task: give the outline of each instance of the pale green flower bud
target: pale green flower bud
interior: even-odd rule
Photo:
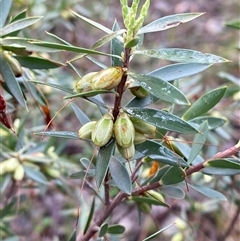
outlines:
[[[94,126],[96,123],[96,121],[91,121],[85,124],[79,129],[78,133],[78,137],[81,139],[87,140],[91,140],[92,131]]]
[[[94,76],[99,72],[91,72],[85,75],[79,80],[78,81],[75,86],[76,93],[77,92],[79,93],[91,91],[92,90],[91,85],[91,81],[92,83],[93,76]]]
[[[125,70],[124,68],[119,67],[115,66],[117,67],[110,67],[103,70],[99,72],[94,76],[92,80],[91,87],[94,90],[102,90],[100,89],[110,90],[115,87],[119,84],[121,80]]]
[[[11,56],[8,52],[4,51],[3,54],[3,56],[8,63],[11,68],[13,73],[14,73],[15,77],[21,77],[23,73],[23,71],[21,65],[18,61],[18,60]]]
[[[133,144],[135,135],[135,130],[133,125],[128,115],[124,112],[123,112],[119,114],[115,123],[114,124],[114,133],[117,143],[121,146],[126,148],[131,146]]]
[[[19,164],[15,170],[13,175],[13,179],[15,179],[17,181],[21,181],[24,177],[24,171],[25,173],[23,166]]]
[[[130,88],[130,92],[135,96],[138,98],[143,98],[149,95],[149,92],[142,87],[140,86],[138,87],[136,87]]]
[[[94,126],[92,131],[91,138],[93,142],[95,145],[100,147],[104,146],[109,142],[112,137],[113,133],[113,119],[112,115],[108,113],[108,114],[103,115],[101,119],[96,122]]]
[[[146,141],[147,139],[147,138],[144,134],[140,133],[135,130],[134,144],[140,144]]]
[[[143,134],[154,134],[156,131],[156,127],[142,120],[132,116],[133,117],[130,117],[131,120],[133,124],[136,131]]]
[[[134,157],[135,153],[135,145],[133,144],[129,147],[125,148],[117,144],[117,148],[119,152],[122,156],[123,157],[128,160],[129,160]]]

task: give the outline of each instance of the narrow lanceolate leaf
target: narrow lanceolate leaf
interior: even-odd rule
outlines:
[[[23,38],[15,37],[5,37],[7,38],[0,39],[0,45],[4,46],[5,48],[10,47],[11,47],[15,46],[20,48],[21,47],[25,48],[27,51],[42,52],[59,52],[62,50],[56,49],[40,46],[34,45],[30,43],[30,39],[32,41],[38,41],[40,40],[32,39]]]
[[[84,235],[87,231],[90,225],[93,215],[95,207],[95,198],[94,196],[92,203],[90,211],[88,217],[86,225],[84,229],[84,233],[83,231]]]
[[[28,17],[30,18],[21,19],[10,24],[1,29],[0,34],[0,36],[5,36],[13,32],[20,30],[29,26],[35,23],[43,17]]]
[[[99,189],[106,175],[109,165],[115,145],[115,141],[112,140],[108,145],[102,148],[100,148],[97,158],[96,165],[96,173],[95,177],[97,186]]]
[[[186,111],[182,117],[185,120],[190,120],[201,115],[205,113],[215,106],[222,98],[227,88],[228,87],[224,86],[215,89],[207,93],[200,97],[197,101],[193,103],[191,107]]]
[[[46,177],[38,170],[29,166],[25,166],[24,164],[24,170],[26,174],[27,177],[38,183],[46,185],[48,184],[48,181]]]
[[[1,14],[0,21],[0,27],[1,29],[4,25],[8,16],[12,3],[12,0],[0,0],[0,10]]]
[[[51,60],[46,59],[37,57],[23,56],[14,56],[19,62],[23,68],[24,67],[31,69],[48,69],[57,68],[62,66],[66,66],[65,64]]]
[[[43,136],[48,136],[60,138],[75,139],[79,140],[79,138],[76,132],[62,131],[48,131],[44,132],[45,131],[41,132],[37,132],[33,134],[36,135],[41,136],[45,137]]]
[[[152,159],[169,165],[178,167],[180,165],[184,167],[188,167],[188,165],[183,158],[178,155],[174,152],[164,146],[160,143],[153,141],[148,140],[143,143],[136,145],[135,148],[137,151],[141,153],[145,156],[147,156]]]
[[[171,81],[186,77],[196,74],[197,74],[205,70],[211,66],[212,65],[207,64],[195,63],[181,63],[179,64],[173,64],[154,70],[148,73],[147,75],[153,76],[161,79],[165,81]]]
[[[11,68],[8,63],[5,59],[1,53],[0,54],[0,72],[2,75],[5,82],[4,82],[3,86],[6,86],[9,90],[14,98],[24,107],[27,108],[23,95],[18,82],[15,77]]]
[[[133,53],[135,54],[139,54],[155,58],[163,59],[176,62],[191,63],[212,64],[219,63],[228,62],[228,60],[219,56],[207,53],[203,53],[198,51],[188,49],[172,48],[163,48],[161,49],[137,50]]]
[[[205,167],[211,166],[210,167],[222,168],[233,169],[240,170],[240,161],[235,159],[216,159],[214,160],[209,161],[205,163],[204,164]]]
[[[124,50],[124,46],[122,41],[120,41],[120,39],[115,37],[115,38],[112,39],[110,47],[110,51],[112,55],[122,56],[121,55]],[[112,57],[111,60],[111,65],[114,66],[122,66],[123,63],[121,59],[114,57]],[[118,31],[120,28],[118,24],[115,19],[115,21],[113,25],[113,31]]]
[[[130,108],[125,110],[129,114],[147,122],[157,127],[168,130],[180,133],[190,134],[190,133],[194,134],[200,132],[192,126],[192,125],[178,117],[170,113],[155,109],[145,108]]]
[[[111,33],[114,32],[110,29],[109,29],[102,25],[97,22],[96,22],[81,15],[76,13],[77,12],[71,11],[72,14],[88,23],[93,26],[107,33]]]
[[[160,99],[158,98],[153,95],[149,94],[149,95],[143,98],[138,98],[136,97],[129,101],[125,107],[129,107],[127,108],[134,107],[144,107],[153,103],[154,103]]]
[[[132,185],[130,177],[128,172],[124,165],[116,158],[112,156],[111,161],[109,167],[110,172],[113,179],[116,185],[121,191],[130,195],[132,190]]]
[[[160,192],[164,193],[166,195],[176,199],[183,199],[185,197],[185,193],[182,189],[178,187],[173,185],[174,186],[169,185],[167,186],[161,186],[160,188]]]
[[[74,46],[71,45],[71,46],[63,44],[54,43],[41,41],[28,41],[31,43],[35,45],[44,47],[51,48],[58,50],[62,50],[74,52],[79,53],[93,54],[97,55],[112,56],[114,56],[113,55],[97,51],[91,49],[81,48]],[[120,56],[116,56],[114,57],[121,58]]]
[[[202,13],[184,13],[180,14],[177,14],[164,17],[156,20],[141,28],[138,32],[138,34],[140,34],[152,32],[162,31],[170,28],[175,27],[183,23],[189,22],[190,21],[204,14]]]
[[[184,172],[183,171],[180,167],[171,167],[165,174],[162,178],[160,182],[161,184],[166,185],[170,185],[182,182],[184,180],[185,176]]]
[[[158,98],[171,103],[183,105],[189,105],[190,103],[183,93],[181,91],[171,84],[159,78],[147,75],[142,75],[131,73],[130,72],[129,76],[134,79],[137,83],[150,93]]]
[[[92,90],[94,91],[89,91],[81,93],[79,93],[71,95],[65,96],[64,99],[72,99],[78,97],[92,97],[97,95],[100,94],[113,93],[113,91],[107,90]]]
[[[227,198],[221,193],[209,188],[205,186],[201,186],[193,184],[189,184],[188,182],[188,186],[189,186],[199,192],[208,197],[213,199],[217,199],[223,201],[227,201]]]
[[[159,234],[163,232],[167,229],[174,225],[176,223],[173,223],[156,232],[143,240],[144,241],[148,241],[154,238],[159,235]]]
[[[227,121],[227,119],[225,118],[216,117],[208,116],[200,116],[202,117],[197,117],[193,119],[190,121],[192,124],[201,125],[204,121],[208,121],[208,126],[209,130],[212,130],[224,125]]]
[[[206,140],[209,129],[207,120],[206,122],[205,120],[199,127],[198,129],[201,133],[195,135],[194,138],[193,143],[190,154],[189,153],[188,162],[190,165],[197,156],[203,147]]]
[[[71,103],[71,105],[73,109],[75,114],[82,125],[83,125],[91,121],[88,117],[78,106],[73,103]]]

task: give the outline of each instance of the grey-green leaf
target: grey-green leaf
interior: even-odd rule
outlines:
[[[93,215],[95,207],[95,198],[94,196],[92,203],[90,211],[88,217],[85,228],[84,229],[84,233],[83,231],[84,235],[87,231],[90,225]]]
[[[160,188],[160,192],[164,193],[166,195],[176,199],[183,199],[185,197],[185,193],[180,187],[168,185],[169,186],[161,186]]]
[[[0,36],[5,36],[13,32],[20,30],[29,26],[35,23],[43,17],[29,17],[27,18],[21,19],[17,21],[15,21],[12,23],[11,23],[3,28],[2,28],[0,32]]]
[[[139,144],[135,146],[135,149],[141,153],[145,156],[147,156],[150,158],[163,163],[168,164],[172,166],[178,166],[180,165],[184,167],[188,167],[188,165],[183,158],[178,155],[174,152],[164,146],[160,143],[154,142],[156,141],[147,140],[143,143]]]
[[[132,190],[132,185],[130,177],[128,172],[124,165],[115,157],[112,157],[111,160],[109,167],[110,172],[113,179],[116,185],[121,191],[130,195]]]
[[[240,170],[240,161],[235,159],[215,159],[210,161],[209,161],[205,163],[204,164],[205,167],[211,166],[210,167],[222,168],[233,169]]]
[[[127,74],[132,78],[141,86],[150,93],[158,98],[162,99],[163,100],[174,104],[185,105],[189,105],[190,103],[183,93],[181,91],[171,84],[163,80],[153,76],[147,75],[142,75],[131,73]]]
[[[0,10],[1,14],[0,21],[0,27],[1,29],[4,25],[8,16],[12,3],[12,0],[0,0]]]
[[[48,136],[60,138],[74,139],[78,139],[79,141],[79,138],[76,132],[62,131],[44,131],[46,132],[42,131],[44,132],[38,132],[34,133],[34,135],[43,136],[41,137]]]
[[[208,121],[208,126],[209,130],[212,130],[224,125],[227,121],[227,119],[222,117],[205,116],[200,116],[202,117],[197,117],[193,119],[192,118],[190,122],[193,124],[201,125],[204,121]]]
[[[156,20],[141,28],[138,32],[138,34],[140,34],[152,32],[162,31],[170,28],[175,27],[183,23],[189,22],[190,21],[202,15],[204,13],[180,13],[182,14],[178,14],[167,16],[164,17]]]
[[[99,231],[99,235],[97,236],[102,237],[107,233],[108,227],[108,223],[103,223],[105,224],[102,224]]]
[[[121,225],[115,224],[116,225],[112,225],[108,227],[107,233],[114,234],[121,234],[125,232],[125,227]]]
[[[15,77],[11,68],[1,53],[0,54],[0,72],[2,75],[5,82],[4,82],[3,86],[6,85],[9,90],[14,98],[24,107],[27,108],[23,95],[18,82]]]
[[[207,64],[195,63],[179,63],[175,64],[172,64],[152,71],[147,74],[148,75],[156,77],[161,79],[165,81],[171,81],[182,78],[187,77],[192,75],[197,74],[205,70],[211,66],[212,65]]]
[[[158,98],[153,95],[149,94],[149,95],[143,98],[138,98],[136,97],[129,101],[125,107],[129,107],[127,108],[134,107],[144,107],[153,103],[154,103],[160,99]]]
[[[84,112],[80,109],[79,108],[78,106],[73,103],[71,103],[71,105],[73,109],[75,114],[82,125],[83,125],[91,121]]]
[[[115,147],[115,142],[113,139],[107,146],[100,148],[97,158],[96,165],[96,173],[95,177],[97,186],[99,189],[107,173],[110,161]]]
[[[217,199],[223,201],[227,201],[227,198],[221,193],[205,186],[196,185],[194,184],[189,184],[188,182],[188,186],[192,187],[192,188],[206,196],[212,199]]]
[[[200,132],[192,126],[192,125],[178,117],[174,115],[167,112],[161,111],[156,109],[144,108],[130,108],[125,110],[127,112],[131,115],[136,117],[153,125],[160,128],[176,132],[188,134],[194,134]]]
[[[193,144],[191,148],[191,151],[188,158],[188,162],[190,165],[197,156],[203,147],[207,137],[209,129],[207,120],[206,122],[205,120],[199,127],[198,129],[201,133],[195,135],[194,137]]]
[[[171,48],[162,48],[160,49],[137,50],[133,53],[135,54],[139,54],[155,58],[168,60],[170,61],[188,63],[212,64],[219,63],[228,62],[228,60],[219,56],[207,53],[204,53],[197,51],[189,49]]]
[[[161,233],[167,229],[175,224],[176,223],[173,223],[171,224],[156,232],[143,240],[141,241],[148,241],[154,238]]]
[[[164,185],[170,185],[182,182],[185,178],[183,170],[179,167],[171,167],[165,174],[162,178],[160,182],[161,183]]]
[[[48,181],[46,177],[38,170],[29,166],[24,165],[24,170],[26,174],[26,176],[35,181],[38,183],[46,185],[48,184]]]
[[[182,117],[185,120],[190,120],[201,115],[205,113],[215,106],[222,98],[227,88],[228,87],[224,86],[215,89],[207,93],[200,97],[197,101],[193,103],[191,107],[186,111]]]

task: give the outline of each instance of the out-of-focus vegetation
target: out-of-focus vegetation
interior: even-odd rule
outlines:
[[[72,174],[85,169],[83,161],[79,162],[82,157],[91,158],[94,149],[91,143],[75,138],[69,139],[32,135],[34,133],[43,131],[51,118],[57,113],[48,130],[77,132],[81,125],[73,110],[77,106],[92,120],[97,120],[102,116],[96,106],[80,98],[75,100],[73,106],[69,105],[60,112],[56,113],[67,101],[62,98],[67,94],[46,85],[25,84],[26,79],[41,82],[57,84],[71,91],[79,77],[76,71],[65,63],[76,56],[74,52],[64,51],[54,53],[37,51],[33,55],[54,61],[55,66],[48,69],[24,69],[25,74],[19,82],[28,106],[28,112],[5,89],[5,84],[1,89],[11,116],[14,132],[9,131],[4,125],[0,125],[1,145],[1,161],[16,157],[24,166],[25,178],[13,181],[11,172],[1,177],[1,236],[5,241],[24,240],[67,240],[75,230],[86,226],[94,195],[102,197],[103,191],[94,194],[94,181],[91,175],[82,191],[82,179],[68,179]],[[239,1],[187,1],[151,1],[149,12],[144,25],[164,16],[180,13],[193,12],[206,12],[203,16],[193,21],[168,30],[145,35],[143,47],[147,49],[172,48],[194,49],[203,53],[211,53],[230,60],[228,63],[214,65],[202,73],[182,79],[176,84],[193,103],[204,94],[220,86],[227,85],[228,88],[223,98],[211,113],[213,117],[227,118],[227,123],[210,132],[202,152],[203,159],[211,158],[218,152],[235,145],[240,138],[239,85],[239,29],[231,28],[239,25],[230,22],[239,15]],[[180,184],[177,188],[185,191],[186,197],[182,198],[182,193],[163,191],[164,200],[171,208],[152,205],[151,213],[148,205],[141,205],[133,200],[119,204],[108,221],[112,224],[116,223],[125,227],[126,231],[121,240],[141,240],[172,223],[176,223],[152,240],[170,240],[174,241],[213,240],[229,241],[236,240],[240,233],[238,225],[240,209],[239,184],[239,175],[206,175],[201,172],[197,172],[189,177],[189,181],[210,187],[223,193],[228,201],[221,201],[209,198],[191,188],[189,193],[186,185]],[[75,46],[89,48],[105,34],[73,15],[70,9],[111,29],[115,19],[119,22],[120,28],[124,28],[122,19],[120,2],[108,0],[100,1],[62,1],[23,1],[17,0],[13,2],[7,22],[27,8],[27,16],[44,16],[39,21],[21,31],[20,37],[56,42],[53,34]],[[171,63],[170,61],[150,58],[139,54],[131,65],[131,72],[144,74]],[[99,67],[89,60],[85,58],[73,62],[80,75],[94,71],[99,71]],[[112,65],[109,57],[99,55],[94,58],[107,66]],[[114,100],[113,94],[102,95],[105,102],[112,107]],[[157,102],[150,106],[159,109],[165,108],[165,103]],[[96,197],[95,205],[96,217],[102,204]],[[175,113],[180,116],[186,111],[181,107],[174,107]],[[123,100],[123,105],[132,99],[132,95],[128,92]],[[110,46],[106,44],[97,50],[108,53]],[[147,164],[141,175],[145,178],[151,166]],[[112,198],[119,192],[115,186],[110,193]],[[192,141],[191,136],[184,136],[186,143]],[[119,240],[115,236],[109,240]],[[236,153],[234,159],[240,158]],[[75,240],[74,233],[71,240]],[[141,224],[137,225],[139,219]]]

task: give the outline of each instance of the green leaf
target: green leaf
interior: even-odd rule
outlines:
[[[233,20],[226,23],[226,26],[238,29],[240,29],[240,23],[239,19],[235,19],[237,20]]]
[[[197,117],[189,121],[193,124],[201,125],[204,121],[207,121],[208,122],[208,126],[209,130],[212,130],[222,126],[227,122],[227,119],[225,118],[216,117],[208,116],[200,116],[202,117]]]
[[[109,164],[115,147],[115,142],[113,139],[107,146],[100,148],[97,158],[96,165],[96,173],[95,177],[97,186],[99,189],[107,173]]]
[[[112,33],[114,32],[110,29],[109,29],[102,25],[97,22],[96,22],[81,15],[76,13],[77,12],[71,11],[72,14],[88,23],[93,26],[103,31],[104,32],[108,33]]]
[[[172,166],[178,166],[180,165],[184,167],[187,167],[188,165],[183,158],[179,156],[175,153],[161,144],[154,141],[148,140],[144,141],[146,142],[136,145],[135,148],[136,150],[141,153],[145,156],[147,156],[152,159],[163,163],[168,164]]]
[[[181,168],[177,167],[171,167],[165,174],[162,178],[160,182],[161,183],[164,185],[170,185],[182,182],[185,179],[184,172]]]
[[[100,94],[113,93],[113,91],[105,90],[95,90],[91,91],[80,93],[75,94],[63,97],[65,98],[63,99],[72,99],[78,97],[90,97]]]
[[[209,167],[206,167],[201,170],[204,174],[211,175],[228,176],[236,175],[240,174],[240,170],[235,169],[221,168],[217,167],[213,167],[207,166]]]
[[[152,76],[146,75],[142,75],[131,73],[127,74],[132,78],[141,86],[150,93],[158,98],[162,99],[163,100],[174,104],[185,105],[189,105],[190,103],[185,96],[181,91],[171,84],[161,79]]]
[[[188,182],[188,186],[191,187],[197,191],[208,197],[212,199],[217,199],[223,201],[227,201],[227,199],[223,194],[216,191],[207,187],[203,186],[196,185],[194,184],[189,184]]]
[[[160,128],[173,131],[175,132],[189,134],[194,133],[198,133],[198,130],[197,130],[191,125],[180,118],[179,117],[164,111],[156,110],[158,109],[142,108],[130,108],[124,110],[131,115],[136,117],[153,125]]]
[[[125,227],[121,225],[115,224],[116,225],[112,225],[108,227],[107,233],[114,234],[121,234],[125,232]]]
[[[228,87],[224,86],[215,89],[207,93],[202,96],[195,102],[192,105],[184,114],[182,117],[185,120],[190,120],[201,115],[205,113],[214,107],[222,98],[227,88]]]
[[[43,47],[52,48],[58,50],[62,50],[74,52],[79,53],[93,54],[98,55],[108,56],[112,57],[113,55],[97,51],[89,49],[77,47],[72,45],[71,46],[63,44],[54,43],[41,41],[38,40],[39,41],[37,41],[34,40],[29,42],[35,45]],[[119,58],[121,57],[119,56],[113,56]]]
[[[105,224],[102,224],[99,231],[99,235],[97,236],[102,237],[107,233],[108,227],[108,223],[103,223]]]
[[[43,82],[31,80],[32,83],[39,84],[52,87],[56,89],[62,90],[62,91],[73,94],[73,91],[72,90],[61,85],[54,84]]]
[[[171,81],[186,77],[196,74],[197,74],[205,70],[211,66],[212,65],[207,64],[193,63],[182,63],[178,64],[173,64],[154,70],[147,74],[148,75],[159,78],[165,81]]]
[[[116,158],[112,156],[111,161],[109,167],[109,168],[112,178],[116,185],[121,191],[130,195],[132,191],[132,185],[130,177],[128,172],[124,165]]]
[[[240,170],[240,161],[235,159],[213,159],[215,160],[211,160],[205,163],[204,164],[205,167],[209,167],[207,166],[213,167],[220,168],[235,169]]]
[[[82,110],[78,108],[78,106],[73,103],[71,103],[71,107],[72,107],[74,112],[78,119],[81,124],[83,125],[91,121],[88,117]]]
[[[143,240],[141,241],[148,241],[152,239],[167,229],[175,224],[176,223],[173,223],[171,224],[156,232],[150,236],[146,238]]]
[[[139,54],[155,58],[169,60],[169,61],[180,62],[191,63],[212,64],[219,63],[228,62],[228,60],[219,56],[207,53],[202,53],[198,51],[188,49],[172,48],[162,48],[158,50],[157,49],[141,50],[137,50],[133,53],[135,54]]]
[[[87,231],[89,227],[94,213],[95,205],[95,198],[94,196],[92,203],[90,211],[88,217],[86,225],[84,229],[83,235],[84,234],[87,232]]]
[[[140,34],[152,32],[162,31],[170,28],[175,27],[183,23],[189,22],[190,21],[204,14],[202,13],[181,13],[183,14],[178,14],[166,16],[162,18],[156,20],[141,28],[138,32],[138,34]]]
[[[76,230],[73,230],[73,231],[68,240],[69,241],[76,241],[77,235]]]
[[[197,156],[202,149],[206,140],[208,133],[209,129],[207,120],[206,122],[205,120],[199,127],[198,129],[201,133],[194,136],[193,144],[191,148],[191,151],[188,158],[188,162],[190,165]]]
[[[65,64],[51,60],[46,59],[37,57],[27,56],[14,56],[20,63],[22,67],[25,67],[31,69],[48,69],[57,68],[62,66],[66,66]]]
[[[153,95],[149,94],[149,95],[143,98],[138,98],[136,97],[129,101],[125,107],[129,107],[127,108],[134,107],[144,107],[153,103],[154,103],[160,99],[158,98]]]
[[[116,55],[121,56],[121,55],[124,51],[124,47],[123,42],[118,39],[120,38],[113,38],[111,42],[110,48],[110,52],[112,55]],[[114,66],[122,66],[123,64],[122,60],[118,58],[114,57],[112,57],[111,60],[111,65]],[[116,19],[113,25],[113,31],[118,31],[120,28]]]
[[[14,21],[14,22],[9,24],[3,28],[2,28],[0,32],[0,36],[5,36],[13,32],[20,30],[29,26],[35,23],[43,17],[28,17],[28,18],[17,20],[19,21]]]
[[[161,186],[160,188],[160,192],[164,193],[166,195],[171,197],[175,199],[183,199],[185,196],[185,192],[180,188],[176,186],[166,185],[168,186]]]
[[[30,40],[34,42],[34,41],[38,41],[40,40],[32,39],[23,38],[13,37],[7,37],[3,39],[0,38],[0,46],[9,47],[19,47],[17,48],[23,47],[28,51],[33,52],[31,51],[38,52],[60,52],[60,50],[58,49],[49,48],[41,46],[34,45],[30,43]]]
[[[75,139],[79,140],[79,138],[76,132],[62,131],[44,131],[46,132],[42,131],[44,132],[39,132],[33,133],[34,135],[43,136],[41,137],[48,136],[60,138]]]
[[[136,196],[132,196],[128,198],[130,199],[128,200],[132,200],[139,203],[147,203],[151,205],[162,206],[168,207],[170,206],[165,203],[157,199],[152,197]]]
[[[24,165],[23,164],[24,170],[25,172],[27,177],[33,180],[38,183],[46,185],[48,184],[48,181],[46,177],[38,170],[34,168]]]
[[[6,85],[9,90],[10,91],[12,96],[25,108],[27,108],[23,95],[18,82],[15,77],[13,73],[11,68],[1,53],[0,54],[0,72],[2,75],[5,82],[4,82],[3,86],[5,86]]]
[[[71,179],[83,179],[87,177],[91,177],[95,175],[95,170],[91,169],[90,170],[89,169],[87,173],[85,170],[84,170],[73,173],[67,178]]]
[[[4,25],[6,21],[9,14],[10,8],[11,10],[12,0],[0,0],[0,10],[1,14],[0,21],[0,27],[1,29]]]

